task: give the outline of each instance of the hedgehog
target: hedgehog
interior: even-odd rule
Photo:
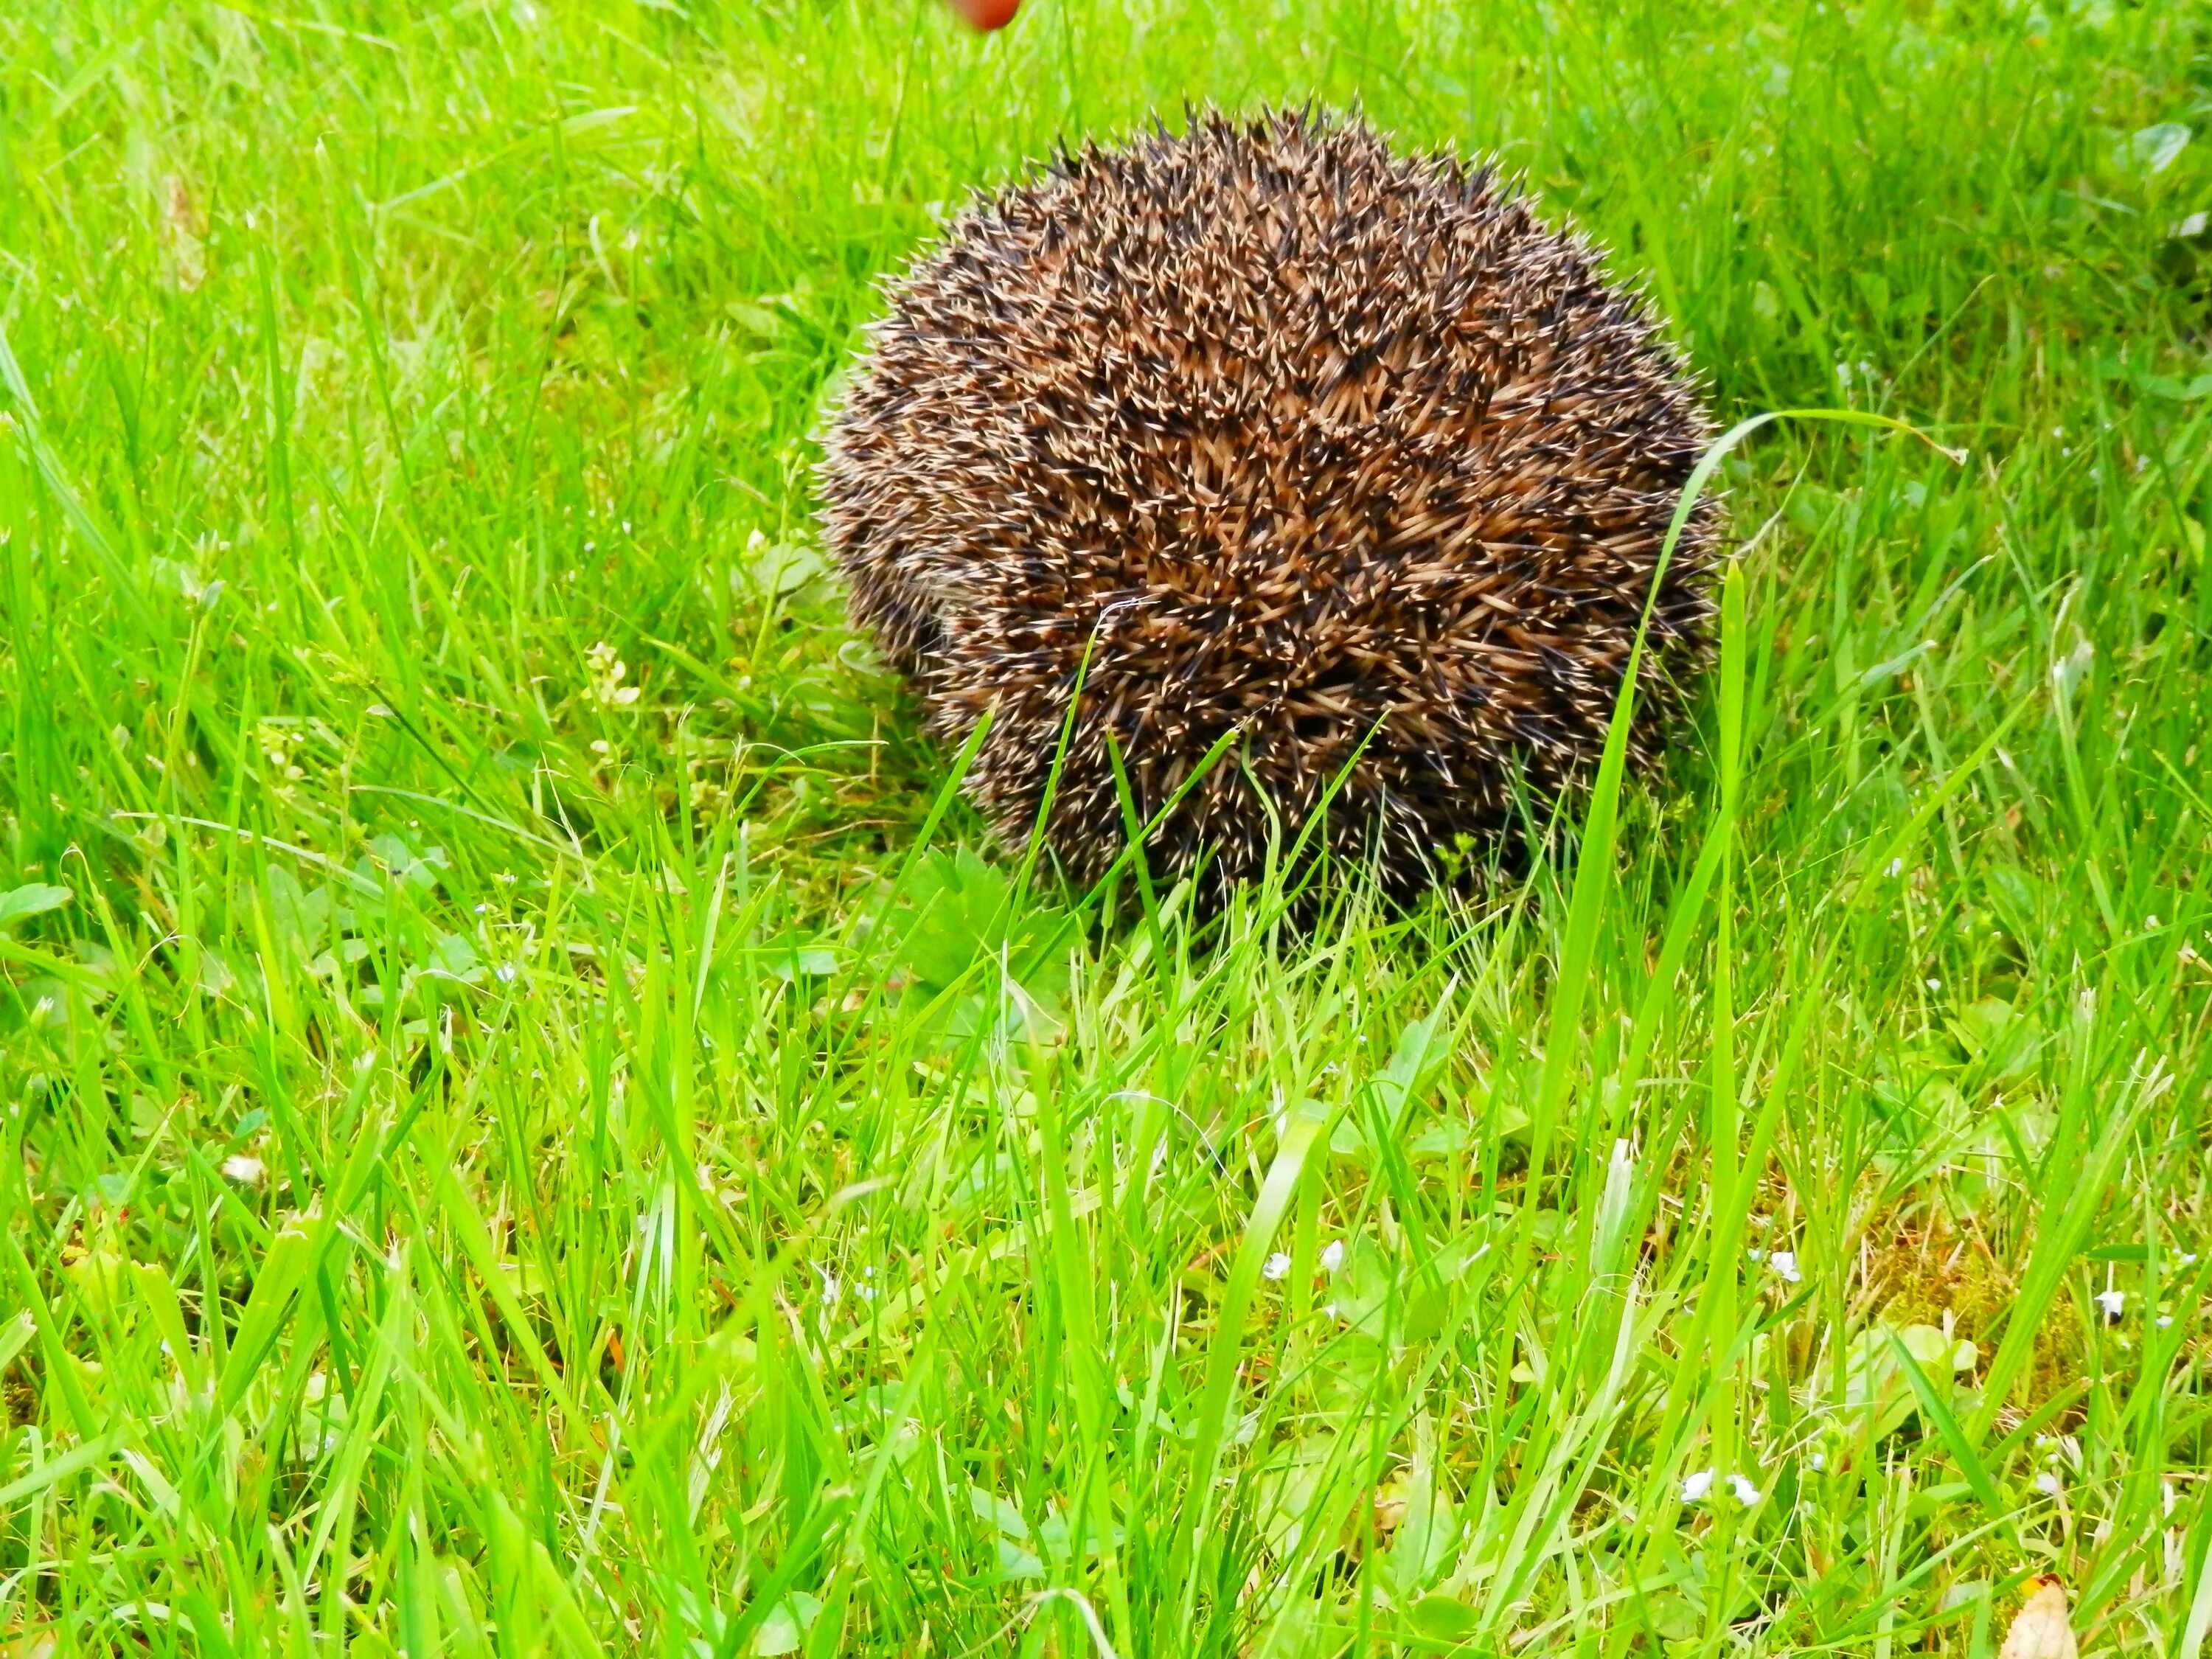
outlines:
[[[1037,828],[1073,880],[1098,880],[1123,853],[1133,807],[1151,871],[1218,893],[1261,875],[1293,839],[1375,870],[1386,890],[1414,894],[1532,827],[1532,803],[1562,803],[1594,773],[1639,624],[1648,629],[1629,755],[1646,766],[1662,753],[1706,635],[1717,509],[1700,501],[1662,569],[1662,550],[1683,487],[1712,430],[1698,385],[1639,293],[1607,278],[1589,241],[1544,222],[1527,192],[1491,163],[1396,152],[1364,121],[1299,110],[1237,121],[1210,110],[1118,146],[1086,145],[972,201],[887,289],[887,307],[823,434],[822,525],[855,623],[917,690],[931,728],[957,744],[990,717],[963,787],[1000,833],[1021,845]]]

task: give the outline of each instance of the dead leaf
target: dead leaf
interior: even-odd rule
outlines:
[[[2078,1645],[2069,1619],[2068,1600],[2060,1579],[2048,1574],[2034,1581],[2035,1588],[2014,1620],[2003,1643],[1998,1659],[2078,1659]]]
[[[161,184],[162,230],[171,260],[171,275],[178,289],[191,293],[202,285],[207,276],[205,221],[196,205],[188,183],[183,176],[174,173],[165,176]]]

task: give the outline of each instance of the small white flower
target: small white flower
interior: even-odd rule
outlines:
[[[263,1161],[248,1154],[235,1154],[226,1159],[221,1168],[224,1177],[243,1185],[252,1186],[259,1184],[266,1172]]]
[[[1340,1316],[1337,1304],[1331,1302],[1324,1305],[1323,1313],[1328,1319],[1334,1320]]]
[[[1793,1285],[1802,1282],[1802,1276],[1796,1254],[1789,1250],[1775,1250],[1769,1258],[1768,1266],[1773,1273],[1785,1282]]]
[[[1288,1274],[1291,1263],[1291,1258],[1287,1253],[1279,1251],[1269,1255],[1261,1269],[1263,1277],[1271,1281],[1282,1279]]]
[[[613,647],[604,641],[598,642],[586,653],[585,666],[589,681],[588,693],[592,700],[605,708],[625,708],[635,702],[641,692],[638,686],[622,684],[628,672],[627,665],[619,659]]]
[[[1810,1455],[1809,1461],[1810,1466],[1814,1472],[1825,1472],[1826,1461],[1824,1454],[1816,1451]]]
[[[1754,1262],[1759,1262],[1765,1260],[1765,1253],[1763,1249],[1755,1248],[1747,1251],[1747,1255],[1750,1260]]]
[[[2179,1257],[2180,1265],[2184,1267],[2194,1266],[2199,1259],[2195,1252],[2187,1252],[2182,1254]]]
[[[1894,878],[1903,873],[1904,866],[1904,860],[1900,857],[1893,859],[1885,870],[1885,875]]]
[[[1932,991],[1939,991],[1942,988],[1942,981],[1939,978],[1929,977],[1925,981],[1926,988]]]
[[[1340,1267],[1345,1253],[1345,1247],[1342,1239],[1333,1240],[1321,1251],[1319,1258],[1320,1264],[1324,1270],[1333,1273]]]
[[[2161,924],[2159,917],[2154,914],[2146,917],[2146,927],[2154,930],[2157,929]]]
[[[2116,1289],[2107,1289],[2096,1294],[2095,1299],[2102,1310],[2108,1323],[2116,1322],[2121,1318],[2124,1309],[2125,1292]]]
[[[2034,1482],[2036,1490],[2045,1495],[2055,1498],[2061,1495],[2062,1485],[2058,1476],[2054,1473],[2045,1471],[2039,1474]]]
[[[1704,1501],[1711,1492],[1716,1477],[1713,1469],[1705,1469],[1692,1473],[1684,1479],[1681,1489],[1682,1502],[1693,1504]]]
[[[2171,1316],[2159,1316],[2154,1322],[2157,1328],[2162,1329],[2170,1328],[2173,1322]]]
[[[842,1285],[836,1276],[817,1264],[812,1264],[822,1282],[823,1302],[825,1308],[834,1308],[839,1300],[842,1293]]]
[[[1741,1474],[1732,1474],[1728,1477],[1730,1489],[1737,1502],[1746,1507],[1755,1505],[1759,1500],[1761,1495],[1758,1487],[1747,1477]]]

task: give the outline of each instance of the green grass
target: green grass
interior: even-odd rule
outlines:
[[[83,1654],[1243,1655],[1994,1651],[2027,1574],[2063,1574],[2093,1645],[2194,1659],[2212,1619],[2212,368],[2195,214],[2212,204],[2212,10],[2180,3],[1182,6],[1041,0],[1003,37],[963,36],[933,2],[254,6],[33,0],[0,16],[0,1653]],[[1713,681],[1665,775],[1629,783],[1613,836],[1571,836],[1477,903],[1392,915],[1347,890],[1310,927],[1259,892],[1210,932],[1125,884],[1104,908],[984,839],[904,699],[845,631],[810,528],[810,436],[875,289],[970,185],[1155,110],[1304,97],[1360,106],[1403,141],[1497,151],[1649,286],[1730,420],[1774,407],[1898,414],[1966,454],[1835,424],[1762,429],[1722,467],[1740,552]]]

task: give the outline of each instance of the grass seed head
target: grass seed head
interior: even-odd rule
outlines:
[[[1043,803],[1064,728],[1069,741],[1045,826],[1050,843],[1078,878],[1098,876],[1124,844],[1110,738],[1141,816],[1163,809],[1226,732],[1231,744],[1157,833],[1152,867],[1186,876],[1211,853],[1211,886],[1252,877],[1345,775],[1322,839],[1340,854],[1372,858],[1393,889],[1425,886],[1453,849],[1492,843],[1515,823],[1516,777],[1540,803],[1579,786],[1593,772],[1679,493],[1711,432],[1695,385],[1638,296],[1606,279],[1588,242],[1547,226],[1509,181],[1449,155],[1400,156],[1362,124],[1278,112],[1243,124],[1212,113],[1115,149],[1091,147],[973,204],[894,286],[864,366],[828,431],[822,479],[827,539],[849,583],[851,611],[920,691],[936,729],[957,741],[992,714],[967,788],[1009,838],[1025,839]],[[1656,592],[1632,753],[1646,762],[1659,750],[1706,620],[1717,510],[1697,507]]]

